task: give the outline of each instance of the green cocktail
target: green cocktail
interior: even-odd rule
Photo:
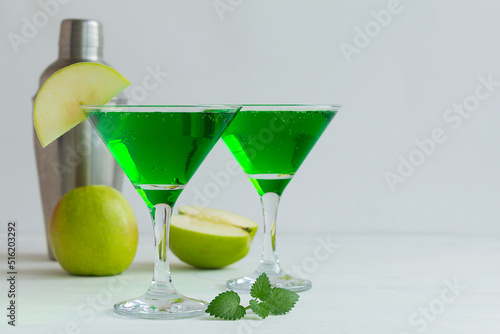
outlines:
[[[310,151],[336,113],[334,110],[290,111],[286,110],[274,111],[261,110],[257,111],[246,110],[238,115],[222,137],[224,141],[252,182],[260,195],[270,192],[281,194]]]
[[[168,239],[170,219],[172,208],[182,191],[199,166],[218,140],[226,127],[231,121],[239,107],[227,106],[84,106],[90,121],[110,151],[147,205],[151,213],[155,238],[155,257],[153,278],[148,292],[141,297],[115,304],[114,313],[123,317],[172,319],[190,317],[203,314],[208,304],[204,302],[188,298],[178,293],[172,283],[168,259]]]
[[[276,249],[275,237],[276,233],[276,215],[280,197],[302,163],[324,131],[337,112],[340,107],[331,105],[247,105],[242,108],[233,121],[223,134],[224,141],[249,178],[261,197],[264,213],[264,243],[263,254],[258,269],[253,273],[246,276],[228,281],[227,287],[234,290],[248,290],[255,280],[262,272],[266,272],[270,278],[273,285],[286,288],[295,291],[302,291],[311,288],[311,282],[303,279],[293,277],[283,272],[279,265]]]
[[[234,115],[226,112],[153,112],[136,113],[130,112],[95,112],[88,117],[90,121],[106,144],[108,148],[136,189],[150,208],[161,202],[173,206],[182,190],[219,138],[226,126]],[[169,191],[156,191],[162,189]]]

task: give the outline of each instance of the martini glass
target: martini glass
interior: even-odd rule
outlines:
[[[169,246],[169,230],[172,207],[194,173],[218,140],[226,127],[231,121],[239,107],[229,106],[85,106],[84,109],[90,121],[114,157],[147,205],[153,221],[154,239],[154,269],[152,281],[149,289],[143,296],[114,304],[114,315],[130,318],[148,318],[171,319],[192,317],[203,314],[207,306],[206,302],[189,298],[178,293],[173,284],[170,273],[168,252]]]
[[[276,221],[278,205],[283,192],[312,148],[337,112],[340,106],[332,105],[244,105],[235,117],[233,121],[223,134],[223,139],[226,144],[251,181],[261,198],[264,220],[264,241],[261,259],[257,269],[253,272],[247,275],[227,281],[227,287],[232,290],[249,290],[257,277],[264,272],[269,276],[272,286],[279,287],[298,292],[310,289],[312,285],[309,280],[292,277],[281,269],[276,249]]]

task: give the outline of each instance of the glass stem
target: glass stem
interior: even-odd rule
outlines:
[[[274,273],[281,273],[276,247],[276,223],[277,213],[280,197],[277,193],[265,193],[261,198],[264,220],[264,240],[261,260],[258,269],[259,272]]]
[[[155,294],[171,294],[176,293],[175,287],[173,285],[171,277],[168,254],[169,248],[169,237],[170,221],[172,209],[168,204],[156,204],[151,210],[151,215],[153,220],[154,242],[154,273],[149,292]]]

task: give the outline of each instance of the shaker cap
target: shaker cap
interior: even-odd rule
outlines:
[[[59,54],[60,58],[69,58],[95,60],[102,58],[103,38],[103,30],[102,25],[99,21],[82,19],[66,19],[61,22],[59,45]]]

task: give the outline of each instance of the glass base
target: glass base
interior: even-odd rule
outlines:
[[[203,315],[208,305],[206,302],[192,299],[183,296],[176,292],[171,294],[154,294],[149,291],[145,294],[138,298],[121,302],[114,305],[114,313],[116,316],[128,318],[159,319],[176,319],[194,317]]]
[[[271,272],[266,272],[266,273],[270,280],[272,287],[277,287],[286,289],[292,291],[297,292],[309,290],[312,286],[312,283],[308,280],[293,277],[284,272],[277,273]],[[226,285],[228,289],[238,291],[250,291],[252,284],[255,282],[256,278],[260,276],[262,272],[256,270],[254,272],[239,278],[232,279],[227,281]]]

